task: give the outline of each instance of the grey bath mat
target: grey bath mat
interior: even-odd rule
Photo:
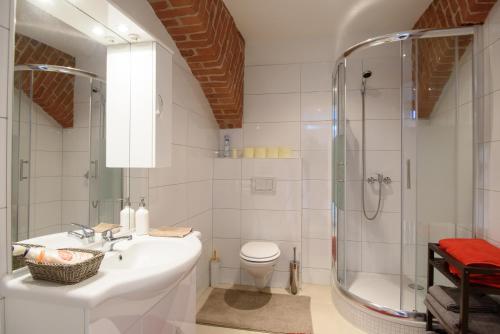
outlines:
[[[313,333],[310,305],[310,297],[304,296],[294,296],[282,294],[275,294],[229,289],[222,289],[214,288],[207,300],[197,315],[197,323],[232,328],[277,333],[300,333],[309,334]]]

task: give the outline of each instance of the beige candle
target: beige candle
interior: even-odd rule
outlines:
[[[276,159],[279,157],[279,152],[278,148],[272,147],[268,147],[266,151],[266,156],[267,158]]]
[[[288,147],[279,147],[279,153],[278,151],[279,158],[290,158],[291,156],[291,149]]]
[[[246,147],[245,149],[244,147],[244,152],[243,154],[244,158],[254,158],[255,151],[253,147]]]
[[[256,148],[255,149],[255,158],[263,159],[266,158],[266,148],[264,147],[258,147]]]

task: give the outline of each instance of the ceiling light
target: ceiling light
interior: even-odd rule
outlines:
[[[128,32],[128,28],[125,24],[121,24],[117,27],[118,31],[119,31],[123,33],[124,33]]]
[[[97,26],[92,29],[92,31],[93,33],[100,36],[104,34],[104,31],[102,27],[98,26]]]

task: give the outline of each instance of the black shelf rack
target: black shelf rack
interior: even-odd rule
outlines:
[[[460,298],[459,333],[468,333],[469,313],[469,297],[471,293],[495,295],[500,295],[500,288],[471,283],[469,278],[473,274],[482,274],[487,275],[500,274],[500,269],[491,267],[467,266],[458,261],[457,259],[441,249],[437,243],[428,243],[428,260],[427,283],[427,291],[434,283],[434,269],[438,270],[460,290]],[[427,309],[426,330],[431,331],[434,315]],[[448,333],[454,333],[454,329],[437,316],[436,317]],[[458,269],[459,276],[452,274],[449,270],[450,265]]]

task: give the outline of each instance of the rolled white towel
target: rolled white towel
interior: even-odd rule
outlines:
[[[90,259],[93,255],[90,253],[67,250],[59,250],[49,249],[42,247],[31,247],[25,256],[25,258],[33,260],[38,263],[57,264],[76,264],[84,261]]]

